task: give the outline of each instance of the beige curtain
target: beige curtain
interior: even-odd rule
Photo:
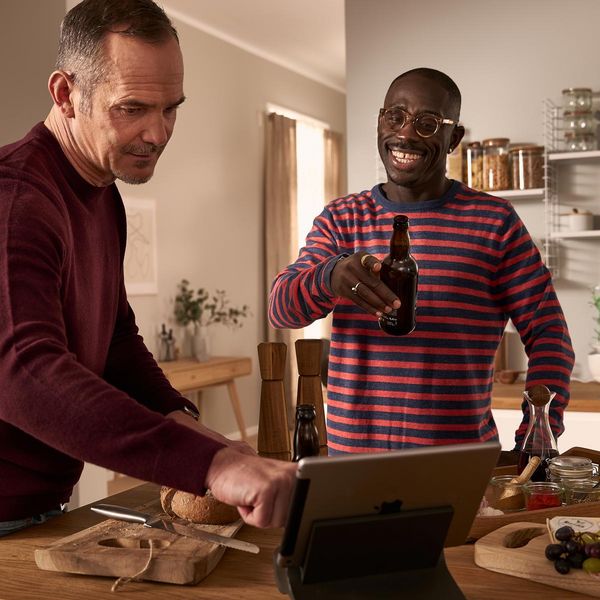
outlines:
[[[297,201],[296,121],[286,117],[272,113],[267,115],[265,131],[266,135],[264,225],[264,254],[265,290],[264,297],[268,298],[274,277],[284,268],[296,259],[298,250],[296,209]],[[281,342],[287,345],[285,388],[289,427],[293,427],[295,399],[297,384],[297,371],[294,344],[301,336],[301,332],[297,330],[271,328],[266,321],[265,340],[271,342]]]
[[[324,132],[324,180],[325,204],[336,198],[343,196],[345,192],[345,181],[343,165],[343,140],[342,135],[336,132],[326,129]],[[331,339],[332,314],[329,314],[324,320],[323,327],[324,335],[327,339]]]
[[[342,167],[343,161],[343,144],[342,135],[336,132],[329,130],[324,130],[325,174],[324,186],[325,194],[325,202],[327,203],[333,199],[340,197],[345,194],[345,184],[344,171]]]

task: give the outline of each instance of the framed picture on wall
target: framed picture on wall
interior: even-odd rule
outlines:
[[[156,204],[155,199],[123,198],[127,221],[127,245],[124,260],[124,272],[127,295],[152,295],[158,293],[157,279]]]

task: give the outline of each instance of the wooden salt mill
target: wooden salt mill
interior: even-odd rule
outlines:
[[[284,343],[265,342],[258,345],[258,353],[261,377],[261,392],[257,447],[259,456],[287,461],[291,461],[291,448],[283,381],[284,377],[287,348]]]
[[[297,396],[297,404],[311,404],[315,406],[316,414],[316,425],[319,437],[320,455],[328,455],[326,427],[322,391],[321,370],[322,341],[318,339],[304,339],[295,341],[297,364],[299,374]]]

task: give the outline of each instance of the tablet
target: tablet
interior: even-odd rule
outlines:
[[[306,458],[300,461],[289,515],[276,560],[278,567],[302,567],[314,524],[354,517],[399,514],[420,509],[435,509],[449,506],[449,524],[444,542],[445,546],[461,545],[465,542],[493,469],[496,465],[501,446],[498,442],[487,442],[415,448],[389,452]]]

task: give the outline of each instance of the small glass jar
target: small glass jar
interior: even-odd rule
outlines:
[[[506,190],[510,189],[509,150],[509,138],[494,138],[482,140],[483,152],[483,190],[488,191]]]
[[[523,491],[523,485],[512,483],[516,475],[501,475],[493,477],[489,482],[485,494],[486,501],[490,507],[507,513],[521,511],[525,509],[525,499]]]
[[[597,142],[596,135],[589,133],[582,134],[571,131],[565,131],[564,135],[565,145],[565,151],[588,151],[597,149]]]
[[[512,189],[521,190],[539,188],[544,186],[544,146],[527,145],[511,148],[509,152],[512,169]]]
[[[591,88],[569,88],[562,90],[563,106],[563,111],[571,111],[582,110],[587,111],[591,110],[593,94]]]
[[[463,180],[467,185],[469,187],[480,191],[483,187],[483,150],[480,142],[476,141],[468,144],[465,151],[464,169]]]
[[[581,134],[586,133],[593,133],[595,122],[591,111],[565,111],[563,115],[563,123],[565,132],[576,132]]]
[[[592,462],[589,458],[573,456],[558,456],[553,458],[549,461],[547,470],[549,481],[561,484],[568,485],[585,481],[590,480],[593,476],[598,475],[598,465]]]
[[[528,482],[523,487],[525,498],[525,505],[527,511],[559,507],[563,504],[563,489],[561,485],[553,482]]]
[[[600,479],[596,477],[589,479],[590,480],[568,483],[570,484],[564,486],[564,492],[565,500],[567,505],[600,501]]]

